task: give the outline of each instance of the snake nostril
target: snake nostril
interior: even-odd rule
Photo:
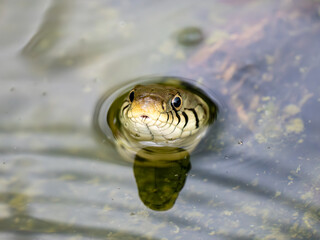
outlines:
[[[146,115],[141,115],[140,117],[145,120],[146,119],[150,118]]]

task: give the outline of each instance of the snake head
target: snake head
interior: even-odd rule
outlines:
[[[130,91],[127,98],[124,102],[121,108],[120,114],[120,118],[124,129],[129,135],[137,140],[144,141],[154,140],[159,138],[160,134],[159,128],[159,124],[167,120],[167,107],[166,94],[163,90],[163,88],[160,90],[158,86],[144,86],[138,85]]]
[[[158,85],[136,85],[128,94],[122,105],[120,112],[120,119],[122,126],[122,130],[125,135],[138,141],[142,142],[146,141],[156,145],[166,146],[178,141],[182,145],[185,139],[199,131],[199,126],[202,126],[207,120],[207,106],[199,97],[186,90],[170,86]]]

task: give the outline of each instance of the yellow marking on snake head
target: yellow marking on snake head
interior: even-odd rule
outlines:
[[[164,105],[162,104],[163,100],[159,97],[153,96],[144,96],[133,100],[130,111],[131,111],[133,119],[134,118],[139,118],[145,121],[156,120],[159,118],[160,113],[164,111],[162,107]]]

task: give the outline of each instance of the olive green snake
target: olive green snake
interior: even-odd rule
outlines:
[[[198,96],[191,92],[185,89],[180,89],[173,86],[158,85],[154,84],[152,85],[137,85],[131,90],[121,106],[120,113],[120,120],[126,131],[129,137],[139,141],[145,141],[152,142],[158,145],[167,145],[176,146],[188,138],[194,135],[208,123],[209,117],[209,108],[206,102]]]
[[[97,110],[97,114],[98,125],[102,132],[114,145],[118,152],[125,160],[132,161],[137,158],[148,160],[178,160],[183,158],[193,151],[203,137],[207,132],[209,125],[213,122],[217,115],[218,107],[207,92],[190,83],[190,81],[175,77],[150,77],[135,81],[114,89],[105,94],[98,106]]]

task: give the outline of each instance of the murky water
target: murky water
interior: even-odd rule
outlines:
[[[31,1],[0,1],[0,82],[0,157],[0,239],[221,239],[320,239],[320,124],[319,120],[320,88],[318,83],[320,62],[320,1],[207,1],[200,3],[196,1],[145,1],[52,1],[35,0]],[[150,167],[146,170],[137,165],[123,161],[114,147],[97,132],[93,122],[95,108],[105,92],[120,84],[141,76],[154,74],[178,76],[193,79],[209,87],[223,102],[223,113],[218,116],[216,129],[207,136],[201,144],[206,150],[191,155],[184,161],[160,168]],[[179,180],[162,188],[162,197],[175,200],[163,211],[151,210],[158,199],[148,194],[149,184],[157,174],[160,183],[174,182],[172,176],[180,176]]]

